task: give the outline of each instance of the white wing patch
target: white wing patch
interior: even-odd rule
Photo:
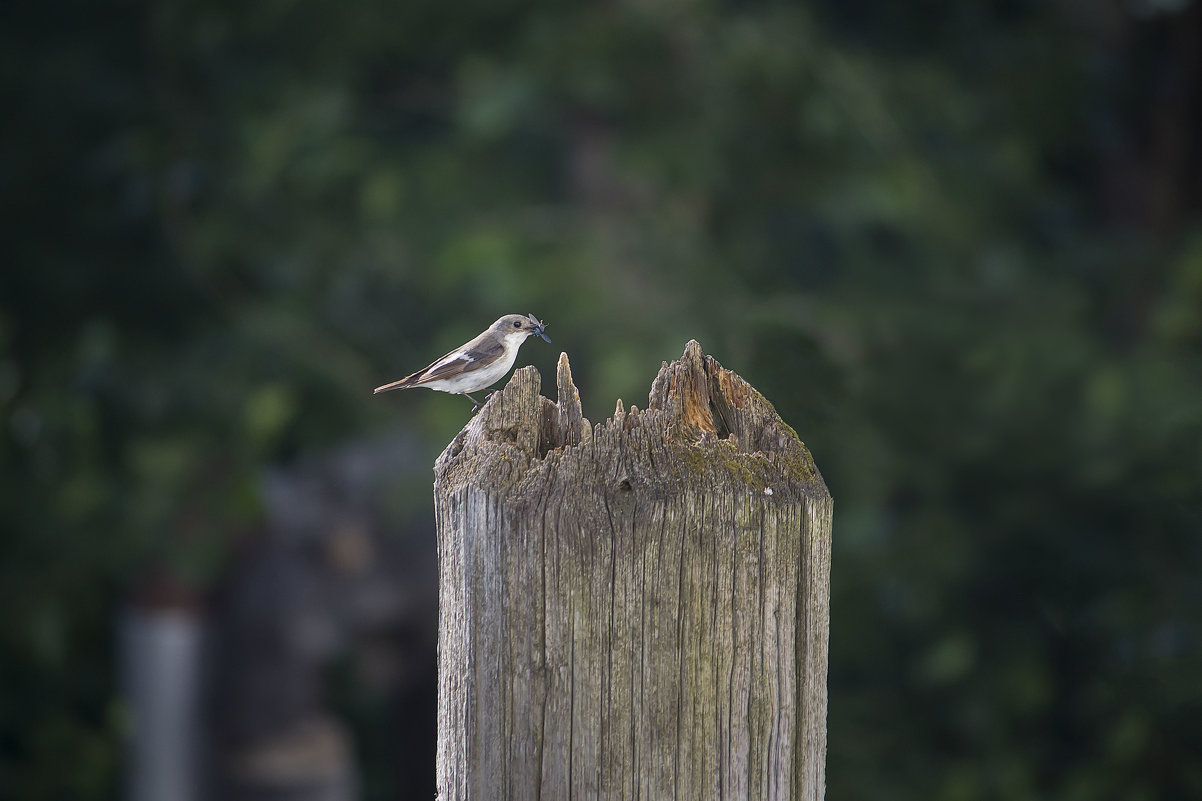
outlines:
[[[429,366],[425,372],[432,372],[438,368],[448,366],[456,362],[473,363],[475,360],[472,355],[461,350],[457,350],[448,354]]]

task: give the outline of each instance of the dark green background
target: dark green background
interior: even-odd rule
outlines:
[[[641,406],[660,361],[678,357],[689,337],[763,392],[811,448],[836,500],[828,758],[829,801],[1202,798],[1202,10],[1196,2],[1070,3],[970,0],[847,2],[364,2],[159,0],[155,2],[14,2],[1,11],[3,260],[0,296],[0,796],[23,799],[115,798],[125,712],[114,683],[113,610],[150,573],[204,595],[220,577],[233,543],[262,523],[261,471],[397,426],[420,433],[432,458],[467,419],[467,402],[435,392],[373,397],[370,388],[422,366],[505,312],[536,313],[556,343],[528,342],[519,358],[550,377],[560,349],[569,353],[588,417],[603,420],[618,397]],[[428,485],[408,492],[414,515],[428,514]]]

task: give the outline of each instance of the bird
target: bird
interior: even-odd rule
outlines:
[[[475,338],[438,359],[425,368],[398,380],[375,388],[374,394],[399,389],[422,387],[444,392],[464,395],[473,402],[473,413],[481,406],[480,402],[470,394],[490,386],[503,377],[514,364],[519,348],[528,336],[537,335],[547,342],[552,342],[545,332],[546,324],[532,315],[509,314],[500,318]]]

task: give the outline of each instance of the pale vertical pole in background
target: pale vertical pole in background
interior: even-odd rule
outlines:
[[[130,728],[127,741],[125,798],[129,801],[197,801],[201,798],[200,771],[202,656],[203,629],[200,618],[189,610],[178,608],[129,607],[119,618],[123,694],[128,706]]]

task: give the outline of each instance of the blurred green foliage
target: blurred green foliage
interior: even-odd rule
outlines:
[[[427,392],[372,398],[371,387],[420,367],[505,312],[543,316],[556,346],[528,343],[520,358],[550,376],[559,349],[569,352],[588,416],[602,420],[617,397],[640,404],[660,361],[678,356],[689,337],[761,389],[811,446],[837,501],[831,667],[829,799],[1185,798],[1202,796],[1202,234],[1196,193],[1179,198],[1169,226],[1109,212],[1102,175],[1150,71],[1114,55],[1110,17],[1073,18],[1071,4],[933,0],[920,3],[617,2],[572,6],[538,2],[358,3],[280,0],[238,5],[192,0],[95,4],[63,1],[7,7],[0,30],[9,110],[1,155],[6,265],[0,275],[0,501],[0,787],[13,799],[110,798],[116,794],[123,713],[114,685],[113,610],[155,575],[202,593],[220,572],[230,545],[259,524],[259,470],[350,437],[401,424],[427,432],[430,459],[468,417],[464,400]],[[1173,25],[1199,25],[1198,8],[1188,3],[1157,18],[1121,20],[1130,35],[1161,42]]]

